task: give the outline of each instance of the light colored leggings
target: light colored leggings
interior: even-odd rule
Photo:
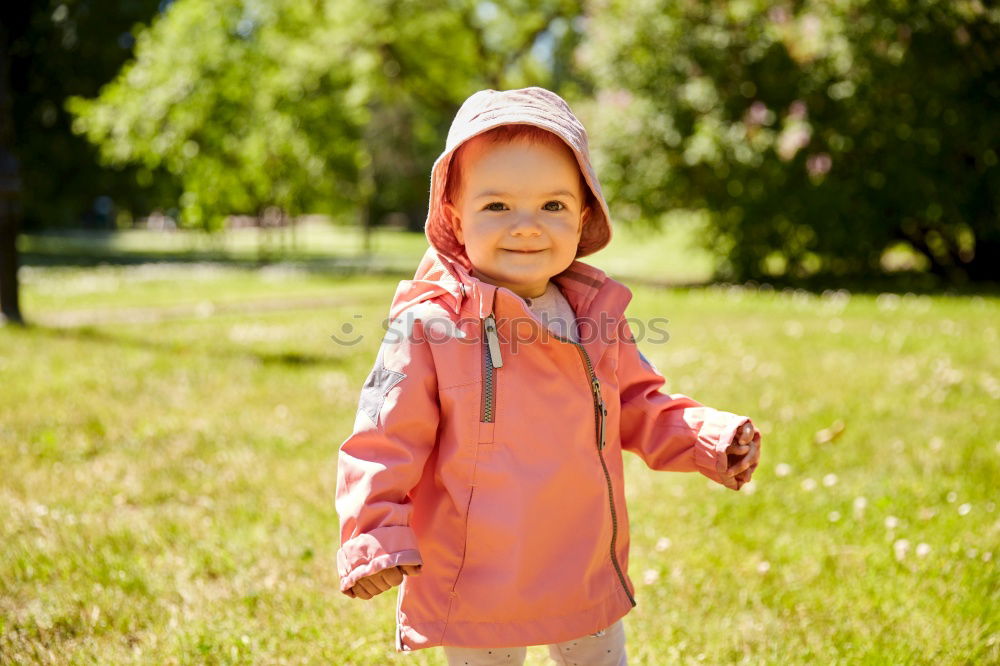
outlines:
[[[625,634],[623,622],[620,618],[618,621],[606,629],[593,634],[561,643],[548,645],[549,655],[555,665],[562,666],[627,666],[627,657],[625,647]],[[526,647],[500,648],[469,648],[445,646],[443,648],[449,666],[522,666],[526,657]]]

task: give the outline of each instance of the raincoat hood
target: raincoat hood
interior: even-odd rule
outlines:
[[[583,228],[576,255],[577,259],[600,250],[610,242],[612,234],[609,210],[591,162],[585,128],[560,96],[544,88],[530,87],[505,91],[486,89],[471,95],[458,110],[448,133],[445,149],[435,162],[432,169],[428,214],[425,224],[425,233],[430,245],[418,266],[413,279],[401,283],[390,308],[390,318],[394,318],[412,305],[442,296],[441,302],[449,304],[456,315],[463,301],[475,291],[488,287],[470,274],[472,266],[463,244],[458,240],[445,214],[444,201],[448,172],[455,152],[460,145],[474,137],[500,125],[513,124],[530,124],[552,132],[571,149],[597,204]],[[556,280],[562,286],[561,276],[571,275],[595,288],[605,281],[607,275],[599,269],[575,260]]]
[[[609,243],[612,233],[609,210],[590,159],[586,130],[567,104],[559,95],[541,87],[529,87],[504,91],[485,89],[471,95],[458,110],[449,130],[444,151],[436,160],[432,169],[428,215],[425,225],[425,232],[430,245],[469,271],[471,264],[463,246],[456,237],[445,215],[443,206],[448,173],[456,148],[470,139],[500,125],[515,124],[533,125],[551,132],[560,138],[572,151],[597,204],[582,231],[576,254],[578,258],[598,251]]]

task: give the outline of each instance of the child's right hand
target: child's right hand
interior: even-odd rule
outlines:
[[[350,590],[350,596],[368,600],[402,583],[403,575],[420,575],[421,565],[398,565],[359,579]]]

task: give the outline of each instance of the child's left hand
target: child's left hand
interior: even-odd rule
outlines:
[[[753,472],[756,468],[759,460],[760,454],[759,438],[755,440],[755,429],[751,423],[747,421],[737,432],[731,444],[726,450],[728,465],[726,476],[735,478],[744,483],[749,482]]]

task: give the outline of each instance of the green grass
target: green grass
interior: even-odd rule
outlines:
[[[23,306],[35,327],[0,331],[0,663],[201,664],[444,664],[439,649],[398,656],[393,650],[394,592],[364,603],[339,594],[335,560],[339,530],[333,504],[338,446],[351,429],[358,391],[371,365],[397,276],[335,276],[274,266],[261,272],[217,265],[110,266],[91,268],[32,268],[24,273]],[[668,388],[721,408],[754,416],[764,433],[763,458],[754,482],[736,494],[696,474],[653,473],[629,454],[625,456],[633,540],[629,570],[638,587],[638,606],[625,619],[632,664],[983,664],[1000,662],[997,481],[1000,477],[1000,299],[977,297],[816,294],[723,287],[669,290],[633,285],[632,318],[668,317],[669,342],[639,344],[669,380]],[[349,322],[363,338],[357,346],[337,346],[329,337]],[[839,421],[844,430],[829,442],[816,435]],[[528,664],[544,664],[545,648],[530,648]]]

